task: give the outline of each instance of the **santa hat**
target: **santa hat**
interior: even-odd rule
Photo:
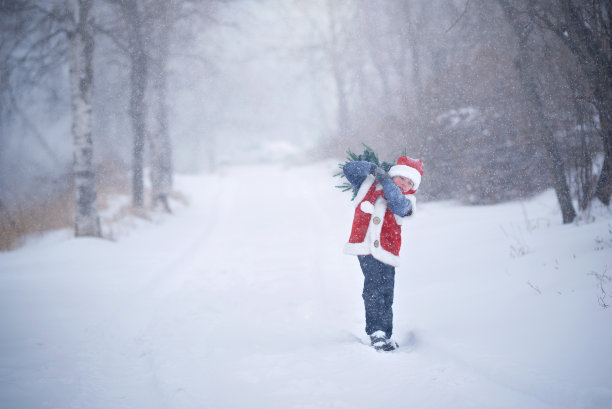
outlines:
[[[403,176],[408,178],[412,180],[414,184],[412,190],[416,191],[419,187],[424,170],[423,163],[421,159],[416,159],[410,158],[406,156],[400,156],[397,161],[397,164],[391,167],[388,173],[391,177],[399,176]]]

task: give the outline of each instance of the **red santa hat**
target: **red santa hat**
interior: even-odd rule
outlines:
[[[419,187],[424,170],[423,163],[421,159],[416,159],[410,158],[406,156],[400,156],[397,161],[397,164],[391,167],[388,173],[391,177],[398,176],[403,176],[408,178],[412,180],[414,184],[412,190],[416,191]]]

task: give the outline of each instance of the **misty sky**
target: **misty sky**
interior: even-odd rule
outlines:
[[[218,17],[221,24],[202,31],[189,52],[207,59],[207,62],[198,61],[192,66],[182,58],[178,58],[174,70],[178,97],[173,112],[177,120],[173,127],[173,133],[179,141],[186,135],[203,136],[207,149],[212,137],[220,162],[235,161],[238,154],[242,160],[255,159],[260,149],[290,150],[289,143],[297,148],[310,148],[324,134],[329,131],[331,112],[334,102],[330,94],[330,85],[325,83],[324,76],[313,70],[308,56],[299,52],[317,39],[312,34],[313,24],[322,24],[314,7],[307,10],[293,8],[292,2],[274,0],[238,2],[222,11]],[[247,156],[240,155],[240,151],[246,151]]]

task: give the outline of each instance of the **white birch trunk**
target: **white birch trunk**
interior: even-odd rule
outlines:
[[[101,237],[101,232],[99,218],[96,203],[96,193],[93,163],[92,121],[93,62],[94,36],[89,14],[94,0],[69,0],[69,5],[73,15],[74,24],[68,35],[70,54],[70,81],[72,112],[72,129],[74,148],[74,159],[73,166],[76,195],[75,236],[86,236]]]

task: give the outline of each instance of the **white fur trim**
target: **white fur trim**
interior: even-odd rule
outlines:
[[[403,224],[404,218],[405,217],[401,217],[395,214],[394,213],[394,217],[397,224],[401,226]]]
[[[374,213],[374,205],[368,201],[362,201],[360,205],[360,209],[365,213],[372,214]]]
[[[416,211],[416,204],[417,200],[415,195],[411,194],[406,195],[404,196],[409,199],[411,202],[412,207],[412,211],[411,214],[414,214]]]
[[[376,248],[370,243],[366,241],[361,243],[346,243],[344,247],[343,252],[348,255],[367,255],[371,254],[375,258],[383,263],[388,264],[394,267],[398,267],[400,264],[400,257],[393,254],[385,250],[381,247]]]
[[[395,267],[399,266],[400,258],[382,248],[382,246],[376,247],[373,244],[375,240],[380,240],[383,223],[374,224],[373,220],[376,216],[383,220],[387,209],[387,201],[380,196],[373,205],[369,202],[365,202],[359,206],[362,206],[366,203],[372,207],[372,217],[369,223],[367,232],[364,241],[360,243],[346,243],[343,250],[344,254],[355,255],[366,255],[370,254],[378,260],[384,263]],[[361,208],[364,212],[369,213],[362,207]],[[370,206],[366,207],[370,210]]]
[[[375,181],[375,177],[372,175],[367,175],[367,176],[360,186],[354,199],[353,198],[353,203],[354,207],[357,207],[362,200],[364,199],[368,192],[371,187]]]
[[[370,247],[368,241],[363,241],[365,242],[357,243],[346,243],[344,246],[343,252],[346,254],[351,255],[366,255],[370,254]]]
[[[378,260],[386,264],[390,265],[397,268],[400,264],[400,257],[393,254],[385,250],[381,247],[375,248],[375,246],[372,250],[372,256]]]
[[[404,165],[395,165],[390,168],[388,173],[390,177],[399,176],[403,176],[409,178],[413,181],[414,185],[413,190],[417,190],[420,184],[421,180],[421,175],[417,169]]]

